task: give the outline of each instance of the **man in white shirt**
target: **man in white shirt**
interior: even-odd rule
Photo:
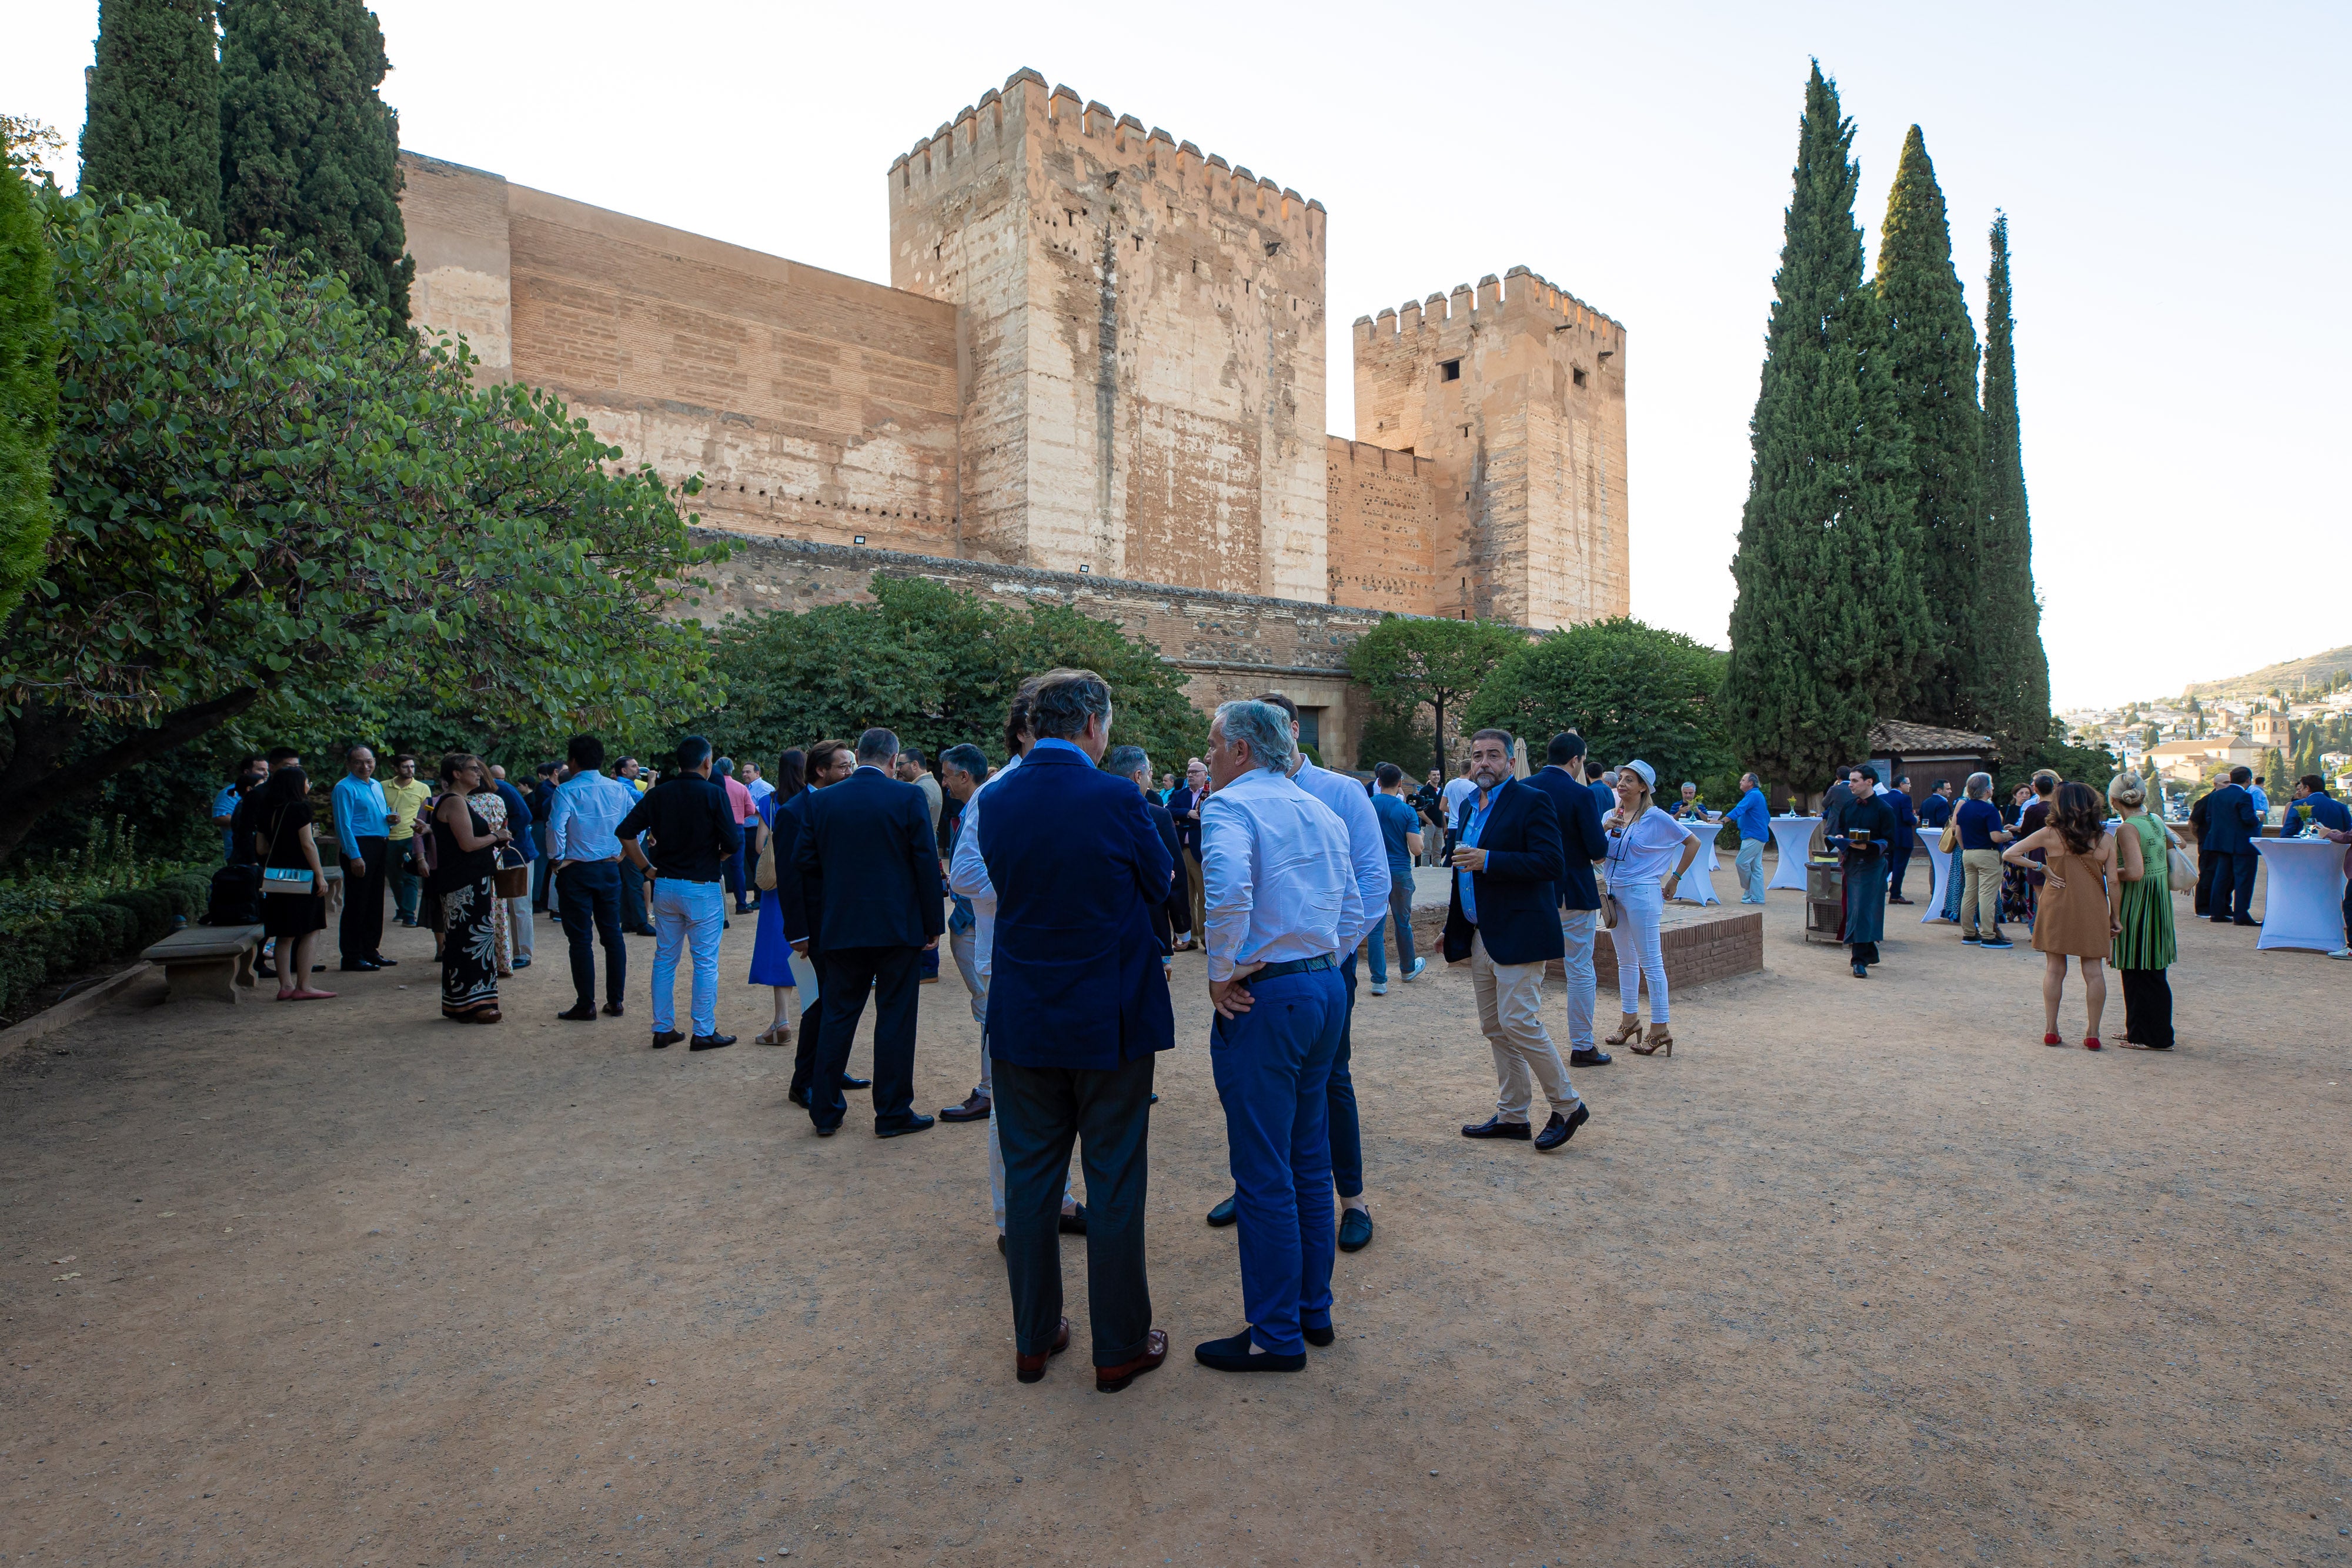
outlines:
[[[1444,805],[1445,821],[1449,831],[1461,821],[1460,804],[1478,789],[1471,775],[1472,765],[1466,754],[1460,765],[1460,775],[1446,782],[1441,791]]]
[[[1338,1245],[1353,1253],[1369,1244],[1374,1230],[1364,1195],[1360,1128],[1350,1069],[1352,1010],[1356,1000],[1358,956],[1364,940],[1388,910],[1390,871],[1378,818],[1360,782],[1316,765],[1297,747],[1300,731],[1295,701],[1279,693],[1266,693],[1257,700],[1280,708],[1286,716],[1294,749],[1291,777],[1302,789],[1333,810],[1347,831],[1350,861],[1361,909],[1359,924],[1340,933],[1340,971],[1346,999],[1346,1015],[1328,1084],[1328,1114],[1333,1176],[1342,1208]],[[1236,1201],[1230,1197],[1208,1214],[1212,1227],[1234,1223]]]
[[[1202,809],[1204,945],[1213,1007],[1212,1067],[1227,1123],[1230,1167],[1235,1183],[1244,1312],[1251,1326],[1239,1334],[1196,1346],[1195,1359],[1212,1369],[1241,1372],[1303,1370],[1306,1346],[1332,1343],[1330,1273],[1335,1257],[1327,1085],[1346,1019],[1346,992],[1338,972],[1343,933],[1361,929],[1363,915],[1346,827],[1330,809],[1291,779],[1296,750],[1284,710],[1263,702],[1228,702],[1216,710],[1208,763],[1214,789]]]

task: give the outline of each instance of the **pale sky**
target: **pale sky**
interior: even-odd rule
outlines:
[[[381,5],[404,146],[565,195],[887,284],[886,171],[891,160],[1022,66],[1323,202],[1328,210],[1329,430],[1353,434],[1347,332],[1353,319],[1523,264],[1627,324],[1633,613],[1720,646],[1725,641],[1753,401],[1809,57],[1818,54],[1859,127],[1864,226],[1874,241],[1905,129],[1919,121],[1953,214],[1955,252],[1972,312],[1980,308],[1993,209],[2011,214],[2026,467],[2055,703],[2115,703],[2352,642],[2352,509],[2340,479],[2352,337],[2345,298],[2352,9],[2340,5],[1561,5],[1475,8],[1203,4],[1175,7],[763,4],[718,0],[386,0]],[[0,106],[78,136],[97,9],[92,0],[19,6],[0,67]]]

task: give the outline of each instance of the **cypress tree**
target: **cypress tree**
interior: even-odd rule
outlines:
[[[399,193],[397,115],[376,93],[389,68],[378,20],[356,0],[222,0],[221,188],[227,237],[234,244],[254,244],[272,231],[346,277],[356,298],[388,309],[395,322],[406,323],[413,260],[406,256]]]
[[[1983,385],[1985,526],[1982,554],[1984,627],[1975,642],[1981,666],[1979,685],[1986,709],[1983,719],[2008,756],[2023,756],[2046,730],[2051,712],[2047,659],[2040,631],[2041,610],[2032,578],[2031,526],[2020,441],[2008,233],[2005,214],[1997,214],[1990,233],[1991,258],[1987,289]]]
[[[1732,570],[1738,585],[1724,695],[1727,722],[1742,762],[1779,783],[1818,789],[1835,768],[1861,756],[1873,720],[1895,714],[1895,703],[1915,679],[1927,614],[1913,554],[1908,434],[1896,404],[1878,298],[1863,279],[1863,235],[1853,215],[1860,171],[1850,156],[1853,129],[1816,63],[1810,79],[1758,399],[1751,423],[1751,483]]]
[[[1978,345],[1952,258],[1946,205],[1917,124],[1905,140],[1882,230],[1875,288],[1887,322],[1890,374],[1911,441],[1914,544],[1927,609],[1927,645],[1904,716],[1933,723],[1974,725],[1983,720],[1975,653],[1980,625],[1983,464],[1981,418],[1977,401]]]
[[[96,197],[126,194],[165,201],[182,223],[217,239],[220,235],[220,82],[213,0],[101,0],[94,68],[88,74],[86,120],[80,141],[80,190]]]
[[[58,346],[53,266],[33,191],[13,158],[0,163],[0,616],[13,608],[42,565],[53,517],[51,455],[58,417]]]

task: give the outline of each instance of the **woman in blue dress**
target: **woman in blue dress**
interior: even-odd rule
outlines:
[[[793,1019],[799,1016],[800,1007],[796,977],[791,962],[792,949],[784,933],[781,898],[772,891],[759,900],[757,934],[749,975],[749,983],[772,988],[775,1011],[771,1028],[755,1037],[756,1044],[789,1047],[793,1042]],[[803,789],[804,753],[797,747],[782,752],[774,780],[775,789],[758,801],[763,841],[774,833],[778,809]],[[779,843],[778,855],[789,852],[793,846]]]

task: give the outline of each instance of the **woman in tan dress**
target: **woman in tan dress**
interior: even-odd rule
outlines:
[[[2048,824],[2017,841],[2001,852],[2005,863],[2023,867],[2033,850],[2045,852],[2044,883],[2033,927],[2032,946],[2044,954],[2045,1046],[2062,1045],[2057,1024],[2069,955],[2079,960],[2088,1016],[2084,1049],[2101,1050],[2098,1031],[2106,993],[2105,967],[2118,925],[2120,885],[2114,837],[2104,827],[2101,798],[2086,785],[2071,782],[2059,785]]]

